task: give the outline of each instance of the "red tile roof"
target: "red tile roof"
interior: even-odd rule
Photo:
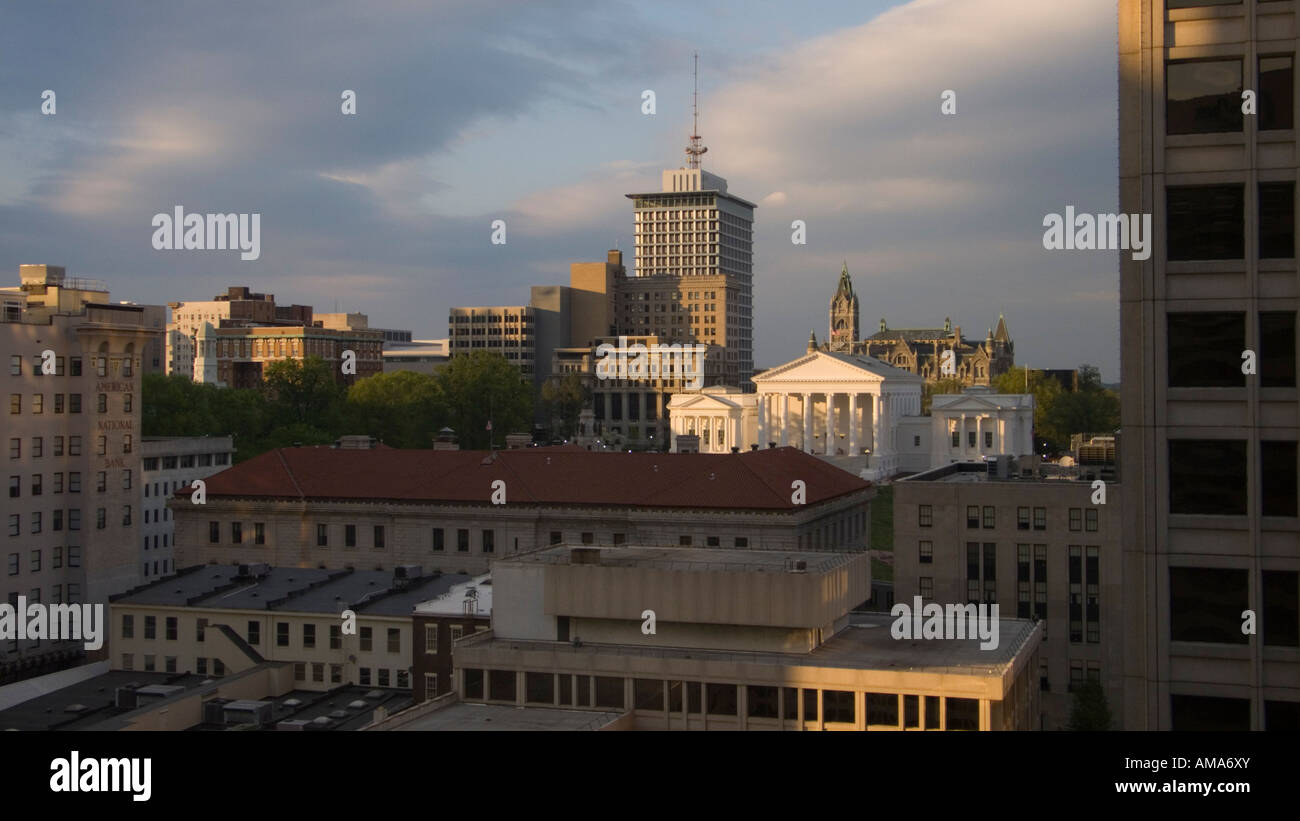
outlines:
[[[205,479],[208,497],[490,503],[494,480],[506,482],[507,504],[624,505],[643,507],[778,510],[793,510],[791,485],[796,479],[806,482],[806,504],[812,505],[869,488],[872,484],[818,458],[791,447],[731,454],[594,453],[575,447],[529,448],[494,452],[392,449],[353,450],[324,447],[300,447],[272,450]]]

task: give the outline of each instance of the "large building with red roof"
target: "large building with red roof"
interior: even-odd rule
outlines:
[[[793,551],[863,551],[869,543],[869,504],[876,491],[871,483],[791,447],[732,454],[597,453],[571,447],[522,449],[495,452],[301,447],[270,451],[208,478],[203,505],[184,498],[173,499],[177,567],[204,563],[265,562],[275,566],[372,569],[413,563],[433,571],[478,573],[487,570],[492,558],[555,544],[681,546]]]

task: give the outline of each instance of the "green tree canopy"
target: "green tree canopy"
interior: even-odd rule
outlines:
[[[1098,681],[1088,680],[1076,686],[1073,695],[1071,712],[1067,727],[1071,731],[1103,731],[1112,729],[1113,717],[1103,688]]]
[[[324,430],[336,429],[345,389],[336,378],[330,366],[318,356],[310,356],[303,360],[288,359],[278,360],[266,366],[263,373],[263,389],[278,420],[285,425],[296,423],[315,427]]]
[[[480,350],[464,356],[455,356],[437,373],[436,378],[447,404],[452,427],[457,433],[461,447],[467,449],[485,449],[489,447],[489,432],[485,429],[490,418],[492,422],[491,440],[501,445],[507,432],[531,431],[533,414],[533,390],[531,384],[522,377],[518,369],[501,354]]]
[[[558,431],[563,437],[573,436],[576,431],[580,413],[591,397],[591,391],[586,385],[581,375],[577,373],[568,373],[547,381],[541,388],[541,398],[546,417],[551,423],[552,432]]]
[[[398,371],[392,373],[378,374],[356,382],[347,392],[345,417],[351,432],[378,437],[387,445],[403,448],[429,448],[437,431],[447,423],[447,408],[441,385],[435,376],[411,371]]]
[[[965,386],[958,378],[946,378],[924,384],[922,398],[922,415],[929,415],[931,408],[933,395],[961,394]]]

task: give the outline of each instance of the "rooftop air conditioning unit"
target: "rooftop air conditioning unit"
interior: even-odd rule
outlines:
[[[237,577],[243,579],[259,579],[269,574],[270,568],[268,564],[260,562],[255,563],[247,563],[238,565],[237,573]]]
[[[795,573],[807,573],[807,561],[802,559],[787,559],[785,565],[786,572]]]

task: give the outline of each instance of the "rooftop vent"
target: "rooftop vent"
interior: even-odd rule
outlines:
[[[807,573],[807,561],[802,559],[787,559],[785,562],[785,571],[791,573]]]
[[[265,563],[260,562],[256,563],[247,563],[238,565],[237,574],[237,578],[244,579],[259,579],[269,574],[271,568]]]

